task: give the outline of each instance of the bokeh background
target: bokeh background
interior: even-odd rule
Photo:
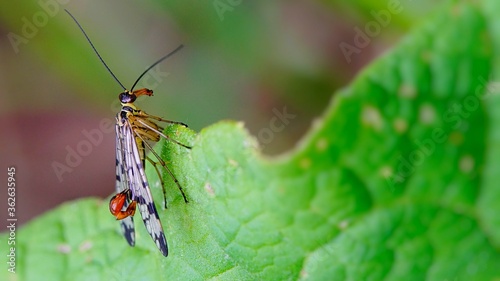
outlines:
[[[156,60],[182,43],[186,46],[181,52],[164,62],[138,85],[153,88],[155,97],[139,99],[137,105],[149,113],[184,122],[197,131],[222,119],[241,120],[260,143],[263,153],[270,156],[284,153],[292,148],[307,131],[314,119],[320,116],[337,89],[346,85],[368,63],[400,40],[409,29],[434,10],[440,1],[399,1],[403,12],[392,15],[387,25],[359,52],[346,59],[339,46],[343,42],[352,44],[357,29],[374,20],[373,11],[387,10],[390,1],[265,0],[153,1],[112,1],[23,0],[0,2],[0,131],[1,181],[4,187],[0,193],[1,207],[6,201],[7,167],[16,166],[16,215],[21,224],[65,201],[88,196],[106,197],[114,192],[114,132],[103,129],[102,124],[111,124],[119,107],[117,97],[122,89],[106,71],[78,28],[63,9],[68,9],[78,19],[109,66],[126,87],[130,87],[140,73]],[[286,112],[296,116],[278,130],[271,123],[286,106]],[[79,149],[86,152],[79,160],[67,155]],[[6,219],[6,208],[1,208],[2,219]],[[85,132],[93,136],[94,143],[90,142]],[[59,177],[53,166],[58,165]]]

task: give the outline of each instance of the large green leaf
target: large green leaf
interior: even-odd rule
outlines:
[[[107,200],[89,199],[68,203],[28,224],[16,233],[16,275],[3,270],[1,280],[271,280],[490,280],[500,277],[500,253],[498,169],[500,133],[496,124],[500,117],[493,109],[500,101],[486,84],[492,74],[496,77],[494,46],[498,46],[498,23],[492,19],[499,6],[492,0],[483,10],[475,4],[459,3],[442,10],[409,36],[392,51],[371,65],[347,88],[336,95],[327,111],[295,150],[277,159],[266,159],[258,152],[256,141],[248,135],[241,123],[220,122],[197,133],[181,127],[170,127],[168,134],[194,147],[188,150],[171,143],[161,143],[162,153],[186,190],[191,203],[185,204],[178,190],[167,178],[169,209],[160,211],[170,248],[170,255],[166,259],[160,254],[136,215],[137,247],[129,247],[120,234],[118,224],[108,212]],[[290,125],[295,116],[285,108],[277,108],[276,124]],[[153,187],[159,187],[153,168],[147,172]],[[158,207],[162,205],[160,188],[153,189]],[[1,253],[8,253],[8,243],[0,243]]]

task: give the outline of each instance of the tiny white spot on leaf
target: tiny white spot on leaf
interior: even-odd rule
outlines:
[[[393,175],[393,171],[392,167],[388,166],[384,166],[380,168],[379,173],[383,178],[388,178],[392,176]]]
[[[87,240],[85,241],[80,245],[79,250],[80,252],[84,252],[92,248],[93,246],[92,242],[91,242]]]
[[[372,106],[365,106],[362,110],[362,114],[361,118],[362,123],[368,126],[372,127],[377,130],[381,130],[383,125],[383,121],[380,113],[378,109]]]
[[[405,84],[403,84],[399,89],[398,95],[403,98],[411,99],[415,98],[417,93],[415,87],[411,85]]]
[[[59,244],[57,247],[57,251],[64,254],[69,254],[71,251],[71,246],[68,244]]]
[[[234,167],[237,167],[239,165],[238,162],[232,159],[228,159],[229,164]]]
[[[401,118],[396,118],[393,123],[394,128],[396,131],[397,132],[401,134],[405,132],[406,132],[407,128],[408,128],[408,124],[406,120]]]
[[[493,95],[499,95],[500,93],[500,82],[494,81],[489,81],[486,87],[486,93],[484,97],[485,98],[486,98]]]
[[[324,151],[328,146],[328,142],[326,138],[322,138],[317,141],[316,146],[318,150],[319,151]]]
[[[209,195],[213,197],[214,195],[215,197],[215,193],[210,183],[207,182],[204,186],[204,188]]]
[[[459,164],[460,170],[465,173],[469,173],[473,170],[475,163],[474,159],[469,155],[465,155],[460,159]]]
[[[311,159],[307,158],[303,158],[300,162],[300,166],[304,169],[306,169],[310,167],[311,165]]]
[[[342,230],[346,229],[349,225],[349,221],[348,220],[345,220],[341,221],[338,225],[339,229],[343,229]]]
[[[422,124],[431,124],[435,122],[436,118],[436,113],[435,109],[432,105],[428,104],[425,104],[421,106],[419,112],[419,119]]]

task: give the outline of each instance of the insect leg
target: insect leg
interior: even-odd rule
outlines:
[[[177,141],[164,134],[160,131],[155,128],[154,128],[139,118],[136,118],[136,121],[141,124],[142,127],[145,127],[154,132],[158,134],[168,140],[171,141],[176,144],[186,148],[189,149],[193,148],[190,146],[188,146]]]
[[[157,164],[159,164],[168,172],[170,176],[174,181],[181,193],[186,204],[188,201],[183,189],[178,180],[172,172],[168,167],[165,162],[156,152],[151,146],[150,144],[145,141],[144,140],[140,134],[141,133],[137,133],[138,138],[139,137],[152,153],[158,161],[158,162],[153,161],[153,160],[146,156],[146,158],[155,168],[159,176],[161,182],[164,195],[164,202],[165,208],[167,208],[166,193],[166,192],[163,180],[158,169],[157,168]]]
[[[172,124],[176,124],[181,125],[185,127],[188,127],[188,125],[182,122],[170,120],[164,119],[160,117],[152,115],[149,114],[141,110],[139,110],[138,115],[139,116],[146,118],[148,118],[163,122]]]
[[[164,200],[164,206],[166,210],[167,208],[166,190],[164,183],[163,178],[157,166],[158,164],[159,163],[152,160],[152,159],[146,156],[146,159],[152,164],[155,169],[160,180],[160,181],[162,188]]]

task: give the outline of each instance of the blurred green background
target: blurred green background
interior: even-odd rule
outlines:
[[[32,1],[0,2],[0,113],[3,119],[0,141],[2,177],[6,177],[8,166],[17,167],[17,217],[22,223],[66,200],[87,196],[107,196],[114,192],[114,132],[100,130],[100,122],[113,122],[118,108],[117,94],[122,90],[102,65],[80,31],[63,9],[67,9],[78,19],[109,66],[125,86],[129,87],[143,70],[159,58],[182,43],[186,46],[181,52],[164,62],[138,85],[153,88],[155,97],[140,99],[137,105],[148,112],[165,118],[184,122],[197,131],[222,119],[240,120],[259,141],[265,155],[276,155],[290,150],[322,112],[336,90],[346,85],[361,68],[394,44],[413,26],[434,9],[441,1],[401,1],[402,13],[392,14],[388,24],[363,48],[347,60],[339,46],[343,41],[352,45],[356,27],[362,28],[375,18],[371,12],[387,9],[390,1],[247,1],[227,0],[195,1]],[[277,131],[272,122],[284,109],[295,117]],[[69,151],[79,149],[87,154],[78,159],[67,159]],[[87,151],[88,139],[84,132],[90,132],[96,140]],[[0,200],[6,203],[6,194],[1,192]],[[55,171],[54,164],[59,168],[59,176]],[[63,173],[60,165],[67,166]]]

